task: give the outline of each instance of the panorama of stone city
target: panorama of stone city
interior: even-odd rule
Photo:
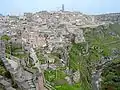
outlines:
[[[64,10],[64,6],[62,6],[62,10],[53,12],[43,11],[31,13],[24,13],[24,15],[17,16],[9,15],[0,15],[0,90],[120,90],[120,31],[120,13],[114,13],[95,15],[87,15],[81,12],[69,11]]]

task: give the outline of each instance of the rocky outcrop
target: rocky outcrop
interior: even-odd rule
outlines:
[[[0,52],[1,50],[0,55],[1,59],[4,64],[5,68],[9,71],[13,79],[21,90],[36,90],[35,87],[35,86],[33,83],[32,85],[28,82],[31,81],[33,77],[32,76],[29,72],[24,71],[24,69],[20,66],[15,65],[15,66],[10,64],[6,58],[5,53],[5,46],[4,42],[0,41]]]
[[[44,77],[42,73],[43,73],[40,67],[40,64],[38,60],[35,52],[33,48],[29,48],[31,49],[29,50],[31,55],[30,55],[33,60],[33,64],[35,64],[34,68],[35,67],[39,68],[36,70],[31,69],[33,68],[28,68],[26,65],[24,60],[20,60],[20,59],[10,55],[12,57],[10,57],[11,59],[6,58],[5,53],[6,55],[5,50],[5,45],[3,41],[0,41],[0,57],[5,66],[5,67],[10,73],[12,77],[12,78],[18,86],[20,90],[51,90],[52,87],[53,88],[50,84],[44,80]],[[0,78],[0,83],[4,83],[4,87],[6,85],[8,84],[5,80],[5,84],[3,80],[3,79]],[[11,86],[10,82],[8,87],[7,86],[5,87],[9,89],[5,89],[7,90],[11,90]],[[14,90],[13,88],[12,90]],[[52,89],[53,90],[55,89]]]

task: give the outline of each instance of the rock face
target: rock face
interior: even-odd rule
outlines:
[[[32,82],[30,81],[34,82],[33,81],[31,73],[27,72],[24,71],[23,67],[20,66],[15,62],[11,60],[9,62],[7,58],[6,60],[5,51],[5,46],[4,42],[0,41],[0,49],[1,53],[0,51],[0,57],[2,61],[3,62],[5,67],[10,73],[12,77],[12,79],[13,77],[15,81],[18,86],[21,90],[36,90],[35,87],[36,86],[32,83],[29,83],[29,81]],[[11,63],[11,61],[13,62],[15,63]],[[5,83],[4,86],[6,87]],[[5,90],[10,90],[8,89],[7,89]],[[10,88],[10,85],[9,86]]]

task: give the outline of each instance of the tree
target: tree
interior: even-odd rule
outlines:
[[[7,35],[3,35],[1,38],[1,40],[6,41],[10,40],[11,38]]]

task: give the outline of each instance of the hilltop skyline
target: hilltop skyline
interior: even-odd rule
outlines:
[[[11,15],[17,15],[22,14],[26,12],[37,12],[45,10],[48,11],[57,11],[61,10],[62,6],[63,3],[65,7],[66,12],[67,11],[77,11],[87,14],[94,14],[111,13],[120,12],[120,7],[119,5],[120,1],[118,0],[110,0],[112,1],[108,0],[49,0],[51,1],[45,0],[1,0],[0,7],[0,14],[6,15],[10,14]]]

